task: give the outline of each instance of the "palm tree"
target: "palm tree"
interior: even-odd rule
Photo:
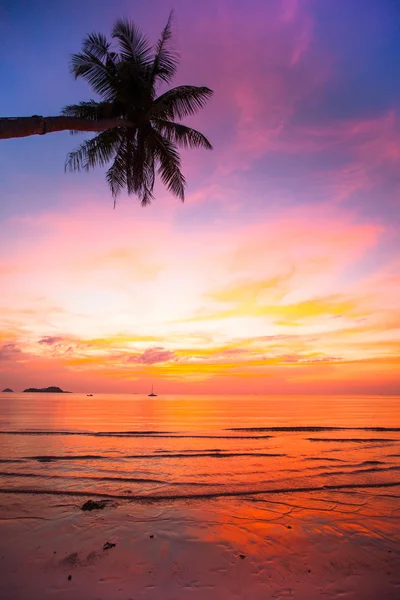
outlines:
[[[115,50],[103,34],[92,33],[84,39],[81,53],[73,54],[71,61],[71,70],[74,76],[85,79],[100,99],[67,106],[63,109],[61,117],[31,117],[25,119],[36,119],[35,126],[39,130],[24,135],[64,129],[75,131],[94,131],[99,133],[91,139],[85,141],[74,151],[68,154],[64,169],[72,171],[87,170],[113,161],[105,175],[115,201],[120,192],[126,187],[128,194],[136,194],[144,206],[152,201],[156,170],[166,188],[183,201],[186,182],[180,168],[180,159],[178,147],[190,148],[201,147],[212,149],[211,144],[203,134],[176,121],[194,114],[204,106],[213,93],[209,88],[186,85],[176,87],[157,95],[160,84],[170,82],[177,70],[180,57],[168,46],[172,36],[171,24],[172,12],[155,47],[151,46],[146,36],[130,20],[120,19],[116,21],[111,36],[116,45]],[[0,118],[0,138],[7,128]]]
[[[6,117],[0,118],[0,139],[5,139],[25,137],[36,135],[43,135],[48,133],[68,130],[73,131],[89,131],[98,132],[115,127],[126,126],[132,126],[131,122],[124,122],[120,119],[112,119],[97,121],[64,116],[55,116],[45,117],[37,115],[29,117]]]

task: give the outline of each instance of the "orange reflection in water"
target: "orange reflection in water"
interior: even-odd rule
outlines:
[[[285,598],[291,596],[299,600],[345,597],[349,600],[397,600],[399,581],[396,568],[399,557],[398,477],[400,452],[400,404],[396,398],[328,398],[212,397],[66,396],[28,394],[1,400],[0,448],[1,472],[0,515],[4,519],[0,547],[4,577],[0,578],[0,596],[42,600],[44,586],[57,600],[127,597],[170,600],[188,595],[198,600]],[[108,500],[105,510],[86,514],[79,509],[87,498]],[[22,563],[30,589],[15,574]],[[117,545],[103,552],[106,540]]]
[[[97,394],[90,399],[84,394],[59,395],[15,394],[8,415],[16,428],[31,424],[37,427],[45,426],[92,429],[97,431],[129,429],[136,425],[164,427],[177,429],[178,425],[188,429],[202,429],[203,425],[213,428],[279,425],[305,426],[309,425],[358,426],[400,426],[400,397],[370,396],[275,396],[263,395],[223,396],[217,395],[197,396],[193,395],[149,397],[137,394]],[[2,410],[9,398],[0,395]]]
[[[24,475],[40,476],[40,489],[75,490],[118,496],[192,497],[285,491],[326,487],[332,489],[350,485],[365,486],[390,484],[397,480],[399,431],[392,430],[400,425],[400,406],[395,398],[349,398],[300,397],[294,398],[240,397],[156,397],[123,396],[45,395],[29,394],[7,400],[7,421],[2,429],[21,433],[17,435],[2,435],[2,458],[23,460],[10,485],[25,484]]]

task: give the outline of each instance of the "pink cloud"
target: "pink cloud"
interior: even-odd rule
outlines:
[[[377,163],[387,160],[399,161],[400,157],[400,123],[399,116],[396,111],[390,110],[373,118],[347,119],[336,119],[330,122],[320,123],[313,125],[292,125],[283,130],[280,136],[274,140],[270,150],[275,151],[283,151],[296,154],[302,152],[314,152],[344,146],[353,150],[358,158],[368,164],[372,162]]]
[[[210,197],[224,207],[230,206],[228,194],[215,189],[215,178],[226,187],[235,178],[243,194],[233,203],[242,207],[247,201],[245,177],[249,177],[249,171],[264,157],[267,166],[268,156],[278,152],[290,155],[316,154],[321,151],[333,153],[331,162],[326,156],[320,168],[316,161],[297,178],[292,190],[272,189],[266,179],[265,196],[292,201],[312,187],[310,193],[315,199],[322,193],[331,200],[341,202],[357,192],[385,183],[386,174],[378,171],[384,164],[398,170],[400,151],[399,113],[392,109],[375,117],[346,119],[327,115],[325,121],[316,119],[313,124],[313,105],[318,113],[324,102],[325,89],[337,75],[337,54],[334,48],[327,49],[315,33],[320,24],[314,19],[312,1],[285,0],[280,2],[251,2],[250,7],[230,6],[218,1],[213,11],[206,7],[191,26],[189,38],[184,29],[178,28],[180,45],[184,51],[182,57],[182,81],[196,75],[200,83],[205,83],[215,90],[215,95],[206,110],[192,120],[193,124],[206,131],[216,144],[214,153],[185,154],[184,161],[190,182],[199,177],[202,189],[196,188],[189,200],[207,204]],[[287,168],[289,177],[284,186],[290,187],[290,159]],[[301,113],[305,107],[308,117],[302,122]],[[253,175],[256,181],[261,175],[261,169]],[[343,165],[338,164],[337,155],[342,156]]]
[[[0,347],[0,361],[10,361],[14,360],[20,356],[21,355],[21,351],[17,345],[13,343],[7,343]]]
[[[214,176],[229,175],[237,170],[246,170],[260,157],[272,147],[299,104],[323,85],[327,78],[330,68],[330,59],[314,42],[314,25],[312,13],[307,2],[285,1],[275,2],[251,2],[250,6],[231,6],[219,1],[211,10],[204,6],[201,15],[197,10],[190,27],[190,33],[179,27],[179,13],[177,13],[177,26],[179,45],[183,50],[179,81],[192,80],[194,72],[197,83],[209,85],[216,93],[206,110],[189,121],[210,135],[216,149],[212,155],[201,154],[197,155],[189,154],[184,158],[190,172],[199,168],[199,163],[208,165],[208,173],[214,166]]]
[[[51,346],[60,342],[64,339],[63,338],[62,336],[47,336],[49,337],[42,338],[42,339],[38,341],[38,343],[43,345],[47,345]]]
[[[169,351],[161,347],[153,347],[155,348],[150,348],[145,351],[140,355],[136,356],[132,356],[128,358],[127,362],[144,364],[151,365],[170,361],[176,358],[174,352]]]

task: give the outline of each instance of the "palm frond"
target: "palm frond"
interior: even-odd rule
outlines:
[[[204,135],[198,131],[194,129],[181,124],[161,119],[159,119],[154,122],[154,127],[170,142],[178,146],[186,148],[200,148],[213,149],[212,145]]]
[[[127,184],[128,194],[134,193],[138,195],[141,201],[142,206],[149,205],[154,198],[153,193],[155,178],[155,159],[154,154],[147,143],[146,132],[144,132],[137,138],[132,155],[128,158],[129,164],[127,171]],[[128,149],[129,152],[129,144]]]
[[[110,44],[107,40],[105,35],[100,33],[92,33],[87,35],[83,42],[82,47],[84,52],[87,52],[92,54],[101,60],[105,59],[108,56],[110,48]]]
[[[143,187],[142,192],[140,196],[141,204],[144,207],[149,205],[154,199],[153,191],[155,179],[155,170],[154,161],[148,164],[148,179],[146,183]]]
[[[75,78],[82,77],[91,85],[92,89],[106,100],[111,100],[115,94],[115,85],[116,85],[114,69],[107,66],[93,53],[84,51],[83,53],[73,54],[71,58],[71,70]]]
[[[186,181],[180,169],[180,156],[175,146],[164,137],[154,130],[153,131],[151,137],[149,135],[149,142],[156,158],[159,164],[158,173],[163,183],[169,191],[184,201],[184,197]]]
[[[68,105],[63,108],[61,112],[62,115],[94,120],[98,120],[104,118],[108,118],[112,116],[112,105],[108,102],[97,102],[94,100],[83,102],[76,104]]]
[[[96,121],[98,120],[110,118],[114,116],[113,105],[108,102],[96,102],[94,99],[86,102],[81,102],[77,104],[69,105],[65,106],[61,111],[62,115],[85,119]],[[74,135],[83,133],[82,131],[71,130],[69,134]]]
[[[126,61],[131,61],[137,64],[148,65],[152,57],[151,47],[148,39],[134,23],[127,19],[118,19],[115,24],[112,32],[112,36],[114,39],[118,39],[120,48],[119,54],[122,59]]]
[[[136,140],[129,134],[126,138],[126,150],[124,155],[125,159],[126,180],[126,184],[128,195],[140,192],[141,182],[142,176],[141,171],[140,158]]]
[[[139,109],[143,108],[151,97],[151,92],[148,79],[148,71],[149,67],[141,65],[132,61],[123,60],[118,65],[118,81],[116,97],[124,106],[127,112],[135,112]]]
[[[75,150],[68,154],[65,163],[65,171],[79,171],[83,170],[88,171],[92,168],[98,166],[102,167],[112,159],[117,150],[120,139],[120,132],[116,129],[111,129],[100,133],[93,138],[85,141]]]
[[[125,163],[126,185],[128,195],[135,194],[140,198],[142,205],[148,205],[153,197],[153,190],[155,177],[154,168],[154,157],[147,147],[145,135],[140,136],[139,139],[129,130],[125,139],[125,143],[123,155],[121,154]]]
[[[120,144],[113,163],[106,173],[106,179],[109,185],[114,201],[114,207],[115,209],[116,199],[127,183],[126,162],[126,140],[123,139]]]
[[[173,11],[171,11],[166,25],[163,30],[155,48],[155,54],[151,71],[151,83],[154,84],[155,80],[158,78],[166,82],[169,82],[175,74],[179,65],[179,55],[174,51],[167,47],[168,43],[172,37],[172,28],[171,28],[173,16]]]
[[[160,96],[155,101],[155,110],[158,111],[160,117],[175,119],[173,118],[183,119],[184,117],[192,115],[205,106],[210,97],[213,95],[213,91],[207,87],[187,86],[179,86],[169,90]]]

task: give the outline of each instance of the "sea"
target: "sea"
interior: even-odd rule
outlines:
[[[277,397],[272,395],[226,396],[160,395],[152,398],[146,395],[66,394],[9,393],[0,395],[0,492],[121,498],[160,501],[165,499],[204,498],[290,493],[299,491],[375,489],[376,494],[384,494],[390,489],[400,489],[400,398],[396,396],[295,396]]]
[[[400,397],[375,396],[174,395],[116,394],[52,394],[8,393],[0,396],[0,597],[9,600],[180,600],[185,597],[194,600],[338,600],[398,600],[400,593]]]

